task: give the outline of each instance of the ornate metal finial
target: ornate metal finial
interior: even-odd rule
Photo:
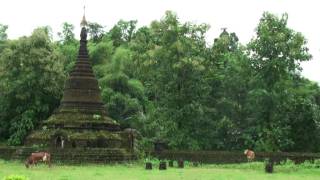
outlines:
[[[224,27],[220,29],[224,32],[228,31],[227,30],[227,29],[228,28]]]
[[[82,20],[80,24],[81,27],[86,27],[88,24],[85,17],[85,5],[84,8],[84,14]]]

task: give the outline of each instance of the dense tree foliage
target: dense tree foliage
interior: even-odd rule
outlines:
[[[29,131],[33,129],[37,123],[46,118],[58,104],[61,96],[63,84],[66,75],[63,72],[63,65],[61,56],[56,51],[51,40],[50,41],[48,29],[44,28],[39,28],[34,31],[30,37],[23,37],[17,40],[10,41],[8,47],[1,52],[0,63],[0,87],[1,93],[0,102],[0,116],[1,120],[0,133],[1,137],[9,138],[10,144],[20,144]]]
[[[295,143],[292,138],[287,138],[291,131],[296,131],[292,128],[292,124],[291,114],[298,116],[300,110],[293,108],[300,96],[293,91],[296,87],[292,86],[300,79],[297,75],[301,68],[299,62],[309,60],[311,56],[305,46],[306,41],[302,35],[286,27],[287,21],[287,15],[285,14],[280,18],[268,13],[264,13],[257,28],[257,37],[251,41],[248,46],[251,55],[251,59],[257,80],[255,89],[251,92],[254,102],[259,109],[252,109],[251,116],[255,119],[255,123],[258,128],[256,130],[257,137],[256,146],[263,150],[267,150],[290,149]],[[311,123],[309,126],[313,126]]]
[[[156,140],[166,141],[172,149],[239,150],[250,148],[261,151],[319,151],[320,129],[320,89],[317,83],[309,81],[300,75],[301,68],[300,63],[312,59],[306,46],[307,42],[303,35],[287,27],[288,16],[284,14],[281,18],[269,13],[264,13],[258,24],[254,38],[246,45],[240,44],[236,33],[224,29],[211,45],[207,44],[206,34],[210,26],[206,24],[181,23],[175,13],[168,11],[162,19],[153,22],[148,26],[138,28],[135,20],[127,21],[121,20],[107,32],[99,23],[89,23],[88,28],[90,39],[88,46],[95,73],[102,91],[102,97],[110,116],[119,122],[122,128],[132,127],[138,129],[143,136],[143,144],[149,145]],[[12,41],[7,39],[6,34],[7,26],[0,25],[0,50],[1,54],[0,59],[0,136],[8,139],[11,144],[20,144],[27,133],[50,115],[51,111],[58,106],[62,91],[65,76],[73,67],[79,46],[73,32],[74,26],[64,22],[57,42],[52,42],[48,30],[42,28],[35,30],[31,36]]]
[[[7,36],[6,31],[8,28],[8,27],[9,26],[0,24],[0,41],[2,42],[7,40]]]
[[[88,25],[88,32],[92,41],[95,42],[99,42],[102,38],[104,34],[103,26],[97,23],[93,22],[89,22]]]
[[[5,25],[0,24],[0,54],[5,47],[7,39],[7,35],[6,30],[7,32],[8,27],[9,26]]]

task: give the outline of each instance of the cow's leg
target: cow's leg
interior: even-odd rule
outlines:
[[[25,163],[26,168],[29,168],[29,162],[28,159]]]
[[[34,160],[33,164],[35,165],[33,166],[37,166],[38,162],[37,160]]]
[[[47,159],[48,166],[50,169],[51,165],[51,156],[49,155]]]
[[[30,168],[31,168],[33,164],[33,160],[31,160],[33,159],[29,160],[28,165]]]

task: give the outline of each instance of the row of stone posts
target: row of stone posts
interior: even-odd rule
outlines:
[[[166,170],[167,168],[167,162],[165,161],[160,161],[159,164],[159,170]],[[181,159],[180,158],[177,162],[178,168],[184,168],[184,161]],[[152,163],[150,162],[146,162],[146,164],[145,169],[147,170],[151,170],[152,168]],[[175,161],[171,160],[168,162],[168,166],[170,167],[174,167],[174,162]],[[196,162],[195,163],[194,161],[193,166],[197,167],[200,164]]]

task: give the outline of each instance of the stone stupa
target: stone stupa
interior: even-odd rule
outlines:
[[[121,156],[120,152],[127,153],[134,153],[135,133],[131,129],[121,130],[119,124],[108,116],[106,108],[103,103],[100,93],[98,82],[93,72],[87,49],[87,23],[85,17],[83,15],[81,34],[80,47],[76,63],[68,78],[65,83],[64,93],[59,108],[45,121],[41,124],[41,128],[32,132],[25,140],[25,146],[41,145],[53,149],[109,149],[117,149],[117,156]]]

